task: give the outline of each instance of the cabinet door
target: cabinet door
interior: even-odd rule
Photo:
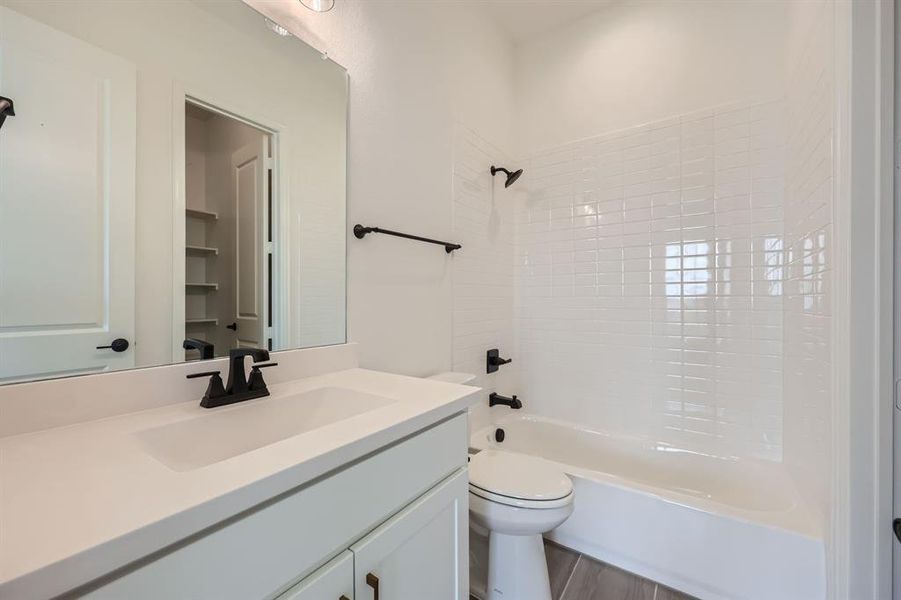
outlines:
[[[462,469],[393,517],[353,546],[355,588],[358,600],[462,600],[468,598],[468,478],[466,469]]]
[[[354,596],[353,565],[353,554],[349,551],[345,551],[336,558],[304,579],[276,599],[279,600],[353,600]]]

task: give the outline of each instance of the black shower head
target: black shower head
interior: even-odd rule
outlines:
[[[492,176],[496,175],[497,172],[502,172],[506,174],[505,188],[509,187],[522,175],[523,171],[522,169],[517,170],[512,172],[505,168],[492,166],[490,170]]]

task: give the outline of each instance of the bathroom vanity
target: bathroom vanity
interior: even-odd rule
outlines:
[[[95,598],[289,598],[293,599],[460,598],[467,597],[467,430],[465,410],[478,388],[358,369],[353,345],[278,353],[279,368],[271,369],[270,396],[212,410],[199,407],[204,382],[184,377],[203,368],[218,367],[223,360],[8,387],[0,407],[5,418],[0,445],[0,597],[7,599],[63,596]],[[129,412],[124,412],[114,399],[132,389]],[[68,388],[66,401],[52,399]],[[190,399],[167,404],[173,395]]]

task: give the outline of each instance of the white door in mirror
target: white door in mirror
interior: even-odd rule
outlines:
[[[136,76],[133,64],[9,9],[0,7],[0,79],[4,95],[15,101],[16,116],[7,119],[0,133],[0,382],[134,367],[134,243]]]
[[[236,229],[236,251],[235,260],[237,347],[250,347],[267,348],[267,342],[265,334],[268,281],[267,263],[268,259],[267,229],[269,182],[268,172],[268,137],[262,136],[259,143],[246,145],[232,155],[232,168],[234,177]]]

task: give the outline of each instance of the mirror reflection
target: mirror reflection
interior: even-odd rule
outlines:
[[[279,350],[345,342],[345,192],[347,78],[345,70],[238,1],[136,1],[0,0],[0,101],[9,103],[0,130],[0,384],[225,356],[234,347]]]

